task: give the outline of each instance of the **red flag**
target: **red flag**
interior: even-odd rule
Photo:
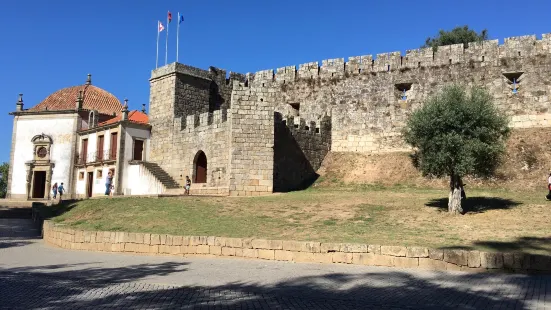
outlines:
[[[170,23],[172,19],[172,15],[170,11],[168,13],[168,22]]]

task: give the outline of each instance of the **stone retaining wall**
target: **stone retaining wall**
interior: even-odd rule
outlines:
[[[479,272],[484,271],[503,271],[523,273],[527,272],[548,273],[551,269],[551,256],[537,255],[521,253],[495,253],[475,251],[444,249],[430,249],[422,247],[387,246],[362,244],[306,242],[244,238],[232,238],[208,236],[177,236],[161,234],[93,231],[84,231],[65,227],[47,220],[43,223],[43,236],[46,243],[68,249],[79,250],[157,254],[184,256],[201,255],[215,257],[221,256],[297,262],[332,263],[409,268]]]

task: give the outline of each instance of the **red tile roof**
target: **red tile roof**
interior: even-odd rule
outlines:
[[[61,89],[53,93],[37,105],[27,110],[28,111],[32,112],[64,110],[71,110],[75,109],[76,101],[80,91],[83,90],[83,101],[82,108],[86,110],[98,110],[98,113],[112,115],[114,114],[121,114],[122,106],[119,100],[112,94],[96,86],[85,84]]]
[[[128,112],[128,120],[133,123],[142,124],[149,124],[148,117],[145,113],[135,110],[133,110]],[[116,123],[117,122],[121,121],[122,115],[123,114],[120,114],[115,117],[103,122],[99,123],[98,126],[102,126]]]

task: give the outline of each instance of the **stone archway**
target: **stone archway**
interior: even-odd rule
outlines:
[[[200,150],[195,156],[194,161],[194,183],[207,183],[207,158],[204,152]]]

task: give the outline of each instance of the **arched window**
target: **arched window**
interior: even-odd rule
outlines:
[[[206,183],[207,181],[207,158],[204,152],[202,151],[198,151],[194,159],[194,183]]]

